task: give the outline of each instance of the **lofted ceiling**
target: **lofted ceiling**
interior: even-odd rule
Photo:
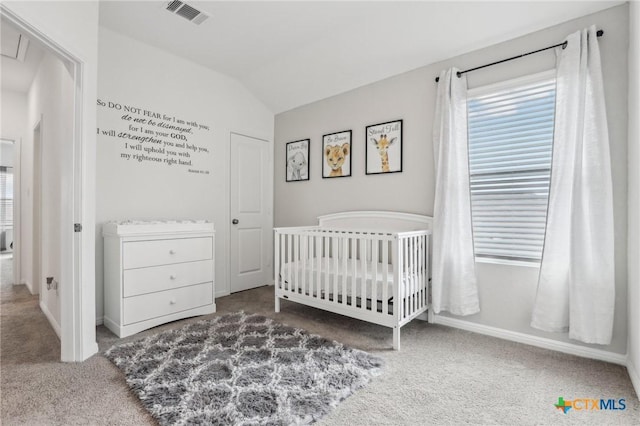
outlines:
[[[332,1],[186,1],[192,6],[212,16],[198,26],[163,9],[163,1],[102,1],[100,5],[100,24],[112,30],[157,47],[237,79],[275,113],[284,111],[331,96],[419,67],[520,36],[575,18],[624,3],[620,1],[499,1],[495,2],[473,1]]]

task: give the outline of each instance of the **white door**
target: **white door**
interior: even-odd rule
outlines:
[[[230,140],[230,258],[230,292],[237,292],[269,284],[272,280],[271,272],[273,219],[272,214],[273,195],[272,146],[267,141],[232,133]]]

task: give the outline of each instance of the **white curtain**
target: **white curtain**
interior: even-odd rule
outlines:
[[[558,48],[555,132],[546,234],[537,292],[531,326],[542,330],[556,332],[570,332],[568,337],[588,343],[610,344],[612,334],[615,292],[614,277],[614,235],[611,167],[608,134],[599,50],[595,26],[569,35],[565,49]]]
[[[434,209],[433,244],[432,300],[434,312],[447,311],[457,315],[468,315],[480,312],[475,270],[470,198],[467,124],[467,91],[466,77],[456,77],[457,69],[453,68],[440,73],[438,86],[434,124],[433,138],[436,185]]]

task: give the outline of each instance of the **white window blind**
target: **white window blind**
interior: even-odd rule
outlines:
[[[551,165],[555,107],[555,77],[553,73],[545,73],[469,91],[468,111],[470,184],[475,256],[531,261],[540,261],[544,240]]]
[[[13,167],[0,167],[0,229],[10,228],[13,227]]]

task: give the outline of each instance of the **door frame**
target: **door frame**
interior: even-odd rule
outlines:
[[[22,215],[22,198],[21,194],[22,184],[21,180],[22,168],[21,164],[22,152],[22,147],[21,140],[19,137],[13,140],[14,148],[14,162],[13,193],[14,197],[13,202],[13,241],[14,245],[13,254],[13,278],[14,284],[22,284],[21,265],[22,223],[21,213]]]
[[[83,111],[85,110],[84,89],[86,82],[85,62],[70,49],[54,39],[53,35],[46,34],[33,24],[26,21],[0,2],[1,16],[30,38],[43,44],[47,51],[69,64],[74,84],[73,139],[67,143],[62,157],[64,162],[62,180],[73,190],[62,193],[62,204],[61,221],[59,225],[63,231],[60,251],[62,260],[59,292],[60,296],[60,320],[61,360],[71,362],[84,360],[98,352],[95,325],[95,288],[88,288],[95,282],[89,279],[84,287],[82,277],[93,275],[92,271],[83,270],[83,262],[88,266],[93,266],[93,252],[89,249],[94,246],[94,229],[95,217],[89,217],[93,207],[89,204],[93,199],[84,192],[86,186],[90,188],[94,172],[87,170],[85,166],[85,152],[90,150],[88,136],[93,133],[85,128]],[[84,224],[85,232],[74,232],[74,223]],[[83,256],[83,246],[89,248],[86,260]]]
[[[21,140],[19,135],[7,135],[1,134],[0,139],[11,142],[13,145],[13,203],[13,238],[14,248],[12,252],[13,285],[21,284],[20,263],[20,252],[17,248],[21,247],[21,208],[21,195],[20,197],[21,185],[20,181],[21,175]]]
[[[43,215],[42,209],[43,191],[42,193],[43,183],[43,115],[40,116],[36,123],[32,126],[31,133],[33,137],[33,157],[32,180],[32,195],[33,199],[32,208],[32,221],[31,219],[32,233],[31,240],[29,245],[32,255],[32,279],[31,286],[32,294],[38,294],[40,304],[43,304],[43,252],[44,254],[42,237],[43,233]],[[38,131],[38,140],[36,145],[35,135]],[[37,263],[35,255],[37,251]],[[55,331],[59,335],[59,329]],[[36,224],[37,226],[37,236],[36,233]],[[38,199],[36,204],[36,196]]]
[[[264,137],[253,136],[244,132],[234,131],[229,132],[228,142],[227,163],[229,167],[227,171],[227,180],[226,184],[228,205],[229,207],[226,212],[226,242],[225,247],[226,253],[230,253],[231,229],[232,231],[231,222],[231,189],[232,170],[230,166],[231,156],[231,143],[232,135],[236,135],[258,140],[263,141],[269,145],[268,153],[267,176],[272,177],[268,181],[269,185],[268,189],[269,193],[267,209],[269,215],[271,215],[271,223],[272,229],[274,224],[274,146],[273,141],[268,138]],[[270,238],[271,244],[268,244],[268,254],[267,269],[272,272],[267,274],[267,279],[270,285],[274,285],[273,272],[273,232],[270,232]],[[228,290],[227,294],[231,294],[231,256],[227,256],[226,271]]]

